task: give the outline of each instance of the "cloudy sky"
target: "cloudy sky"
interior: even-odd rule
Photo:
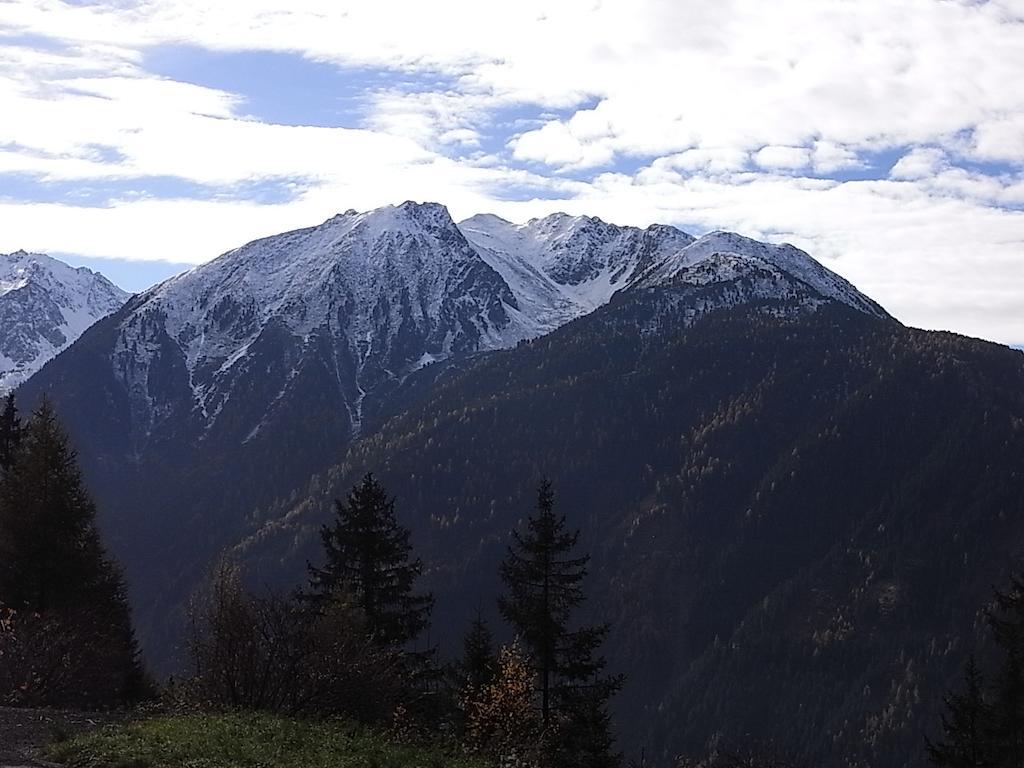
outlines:
[[[443,201],[457,219],[487,211],[518,221],[560,210],[595,215],[619,224],[673,223],[695,234],[721,228],[801,247],[875,297],[903,322],[1010,342],[1024,342],[1024,0],[568,0],[466,1],[228,0],[0,0],[0,251],[37,250],[100,269],[133,290],[257,237],[321,222],[335,213],[413,199]]]

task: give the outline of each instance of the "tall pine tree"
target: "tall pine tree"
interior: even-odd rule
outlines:
[[[933,764],[947,768],[973,767],[1020,768],[1024,765],[1024,580],[1018,575],[1011,575],[1009,591],[995,591],[993,603],[986,609],[986,619],[1002,658],[989,686],[985,687],[973,654],[964,669],[964,692],[945,696],[946,711],[942,717],[943,741],[938,743],[927,742],[927,751]]]
[[[962,693],[947,695],[944,700],[948,711],[942,717],[943,742],[935,743],[927,740],[927,751],[933,764],[947,768],[974,768],[991,765],[990,731],[992,726],[992,708],[985,699],[983,679],[973,654],[969,659],[964,672],[964,688]]]
[[[461,687],[478,690],[493,680],[497,669],[497,656],[494,648],[492,634],[479,610],[463,640],[463,654],[459,667]]]
[[[0,473],[7,471],[13,463],[20,441],[22,427],[16,406],[14,393],[10,391],[5,398],[3,410],[0,414]]]
[[[382,647],[399,649],[415,640],[427,625],[433,604],[433,595],[414,591],[415,582],[422,572],[422,561],[412,558],[409,531],[398,524],[393,501],[372,474],[367,474],[358,486],[353,487],[345,502],[335,500],[335,521],[322,527],[321,535],[326,561],[322,567],[309,567],[312,600],[326,600],[340,590],[349,594],[364,613],[370,635]]]
[[[992,737],[992,749],[997,765],[1013,766],[1017,768],[1024,766],[1024,582],[1019,575],[1013,574],[1010,580],[1010,589],[1006,591],[996,591],[994,604],[987,612],[986,617],[995,637],[997,645],[1003,653],[1003,661],[994,682]]]
[[[38,646],[34,654],[42,670],[45,652],[51,655],[46,679],[38,669],[33,679],[42,687],[35,698],[45,703],[113,703],[142,695],[147,684],[139,660],[121,569],[106,556],[96,525],[96,509],[82,481],[75,454],[49,403],[45,399],[19,434],[9,466],[0,479],[0,603],[20,614],[15,624],[23,640],[30,635]]]
[[[572,612],[585,601],[582,587],[590,557],[573,555],[580,533],[567,530],[566,517],[554,512],[554,495],[550,481],[543,480],[538,488],[537,505],[524,533],[513,531],[513,541],[499,570],[507,592],[499,600],[499,610],[515,629],[528,650],[536,674],[541,722],[550,738],[549,749],[554,764],[605,768],[621,762],[614,750],[607,710],[608,699],[622,686],[622,677],[604,674],[605,661],[597,652],[608,632],[609,625],[573,626]]]
[[[61,608],[78,603],[84,593],[89,593],[108,581],[111,564],[106,560],[95,524],[96,509],[81,480],[75,454],[61,428],[49,403],[44,401],[28,422],[13,460],[0,485],[0,528],[8,551],[0,566],[0,592],[6,604],[17,609],[27,608],[39,612]]]

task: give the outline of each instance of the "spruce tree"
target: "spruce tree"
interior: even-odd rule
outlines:
[[[428,623],[433,603],[432,594],[414,592],[415,581],[422,573],[422,560],[412,558],[409,531],[397,523],[393,500],[371,473],[366,475],[360,484],[352,488],[345,502],[335,500],[335,521],[320,530],[326,561],[322,567],[309,566],[311,593],[309,597],[315,601],[328,600],[339,591],[350,594],[365,615],[368,632],[381,647],[399,649],[415,640]]]
[[[1019,575],[1011,575],[1009,591],[996,591],[994,604],[986,613],[988,623],[1003,654],[1003,660],[994,683],[992,738],[992,749],[997,765],[1024,766],[1024,583]]]
[[[492,633],[479,610],[463,640],[463,655],[459,668],[462,688],[478,690],[493,680],[497,669],[497,657],[494,649]]]
[[[945,768],[973,768],[990,765],[991,750],[990,739],[993,710],[985,699],[983,678],[972,654],[965,668],[962,693],[947,695],[944,700],[948,711],[942,716],[942,728],[945,741],[938,743],[927,742],[927,751],[933,764]]]
[[[499,570],[507,591],[499,600],[500,611],[516,630],[528,650],[536,674],[541,719],[546,733],[552,735],[552,756],[556,765],[611,766],[619,764],[619,756],[614,753],[607,711],[608,700],[622,685],[622,677],[604,675],[605,660],[597,653],[610,628],[607,624],[579,627],[572,625],[572,613],[585,599],[582,588],[590,556],[574,556],[580,531],[569,532],[565,516],[554,512],[554,495],[550,481],[544,480],[539,485],[535,514],[528,519],[526,532],[512,531],[513,541]]]
[[[941,718],[944,741],[937,744],[927,741],[927,751],[933,764],[947,768],[956,768],[960,766],[1014,768],[1024,765],[1024,582],[1019,575],[1012,575],[1010,590],[995,592],[993,603],[986,609],[986,619],[1002,658],[991,684],[986,690],[979,669],[972,654],[965,669],[963,693],[945,696],[946,711]]]
[[[44,703],[71,703],[78,701],[108,704],[140,696],[148,686],[138,656],[121,569],[106,556],[96,525],[96,508],[82,481],[75,454],[49,403],[45,399],[19,433],[19,443],[11,464],[0,480],[0,603],[19,614],[15,628],[38,645],[34,654],[41,667],[47,652],[59,663],[59,669],[49,669],[49,679],[36,675],[40,688],[35,697]]]
[[[0,415],[0,472],[7,471],[13,463],[20,441],[22,427],[16,406],[14,393],[10,391],[5,398],[4,407]]]
[[[1,526],[9,551],[0,566],[0,594],[8,605],[17,609],[26,608],[40,612],[75,604],[83,595],[106,581],[109,569],[95,524],[96,509],[81,480],[75,454],[61,428],[49,403],[45,400],[29,421],[21,437],[22,444],[0,486]]]

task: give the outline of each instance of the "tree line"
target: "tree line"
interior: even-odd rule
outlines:
[[[607,705],[624,680],[608,673],[599,649],[610,627],[581,625],[574,614],[583,601],[589,556],[577,552],[579,535],[555,509],[553,486],[545,479],[538,488],[536,507],[522,530],[515,531],[499,570],[504,589],[497,606],[516,640],[496,648],[491,629],[479,612],[466,631],[462,658],[445,662],[424,638],[435,596],[418,588],[424,565],[414,554],[409,532],[397,522],[394,499],[371,473],[334,504],[333,518],[321,529],[322,559],[308,566],[308,583],[290,592],[250,589],[238,564],[223,560],[193,599],[188,611],[191,669],[188,678],[167,683],[162,692],[166,701],[191,707],[264,710],[299,716],[337,716],[388,728],[404,738],[446,739],[458,750],[500,763],[551,768],[574,766],[609,768],[620,765]],[[141,664],[121,570],[104,550],[96,524],[96,508],[83,483],[73,449],[47,400],[24,423],[10,394],[0,415],[0,705],[106,707],[133,704],[157,691]]]

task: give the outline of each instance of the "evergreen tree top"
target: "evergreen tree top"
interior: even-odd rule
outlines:
[[[550,481],[544,479],[538,487],[536,510],[527,521],[525,533],[513,531],[512,541],[499,571],[507,591],[499,600],[499,611],[517,632],[529,654],[536,681],[542,724],[551,734],[552,764],[558,766],[585,766],[589,768],[604,768],[619,764],[619,756],[614,752],[607,709],[608,699],[622,687],[623,677],[604,674],[605,660],[597,652],[608,632],[608,625],[572,626],[573,610],[584,601],[583,585],[590,556],[575,554],[580,532],[568,530],[567,518],[554,512],[554,494]]]
[[[334,521],[320,528],[326,563],[321,567],[309,566],[312,599],[329,600],[338,590],[350,593],[365,614],[370,632],[381,645],[399,647],[415,639],[428,624],[434,598],[428,593],[415,593],[414,586],[422,571],[422,560],[413,557],[408,531],[397,522],[394,500],[370,472],[349,493],[345,501],[335,500]]]
[[[461,666],[462,685],[477,689],[493,680],[497,662],[493,642],[493,636],[486,622],[478,610],[463,640],[463,654]]]

